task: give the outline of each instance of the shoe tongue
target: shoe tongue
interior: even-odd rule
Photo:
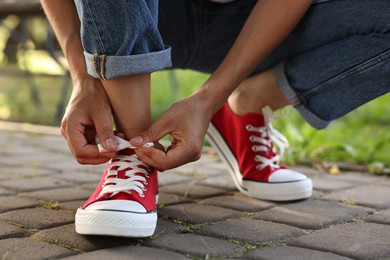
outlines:
[[[264,126],[265,124],[264,116],[261,114],[253,113],[249,113],[242,116],[243,119],[249,123],[253,124],[253,126]]]
[[[121,150],[117,153],[120,155],[125,155],[130,156],[135,154],[135,150],[133,149],[127,148],[122,150]]]

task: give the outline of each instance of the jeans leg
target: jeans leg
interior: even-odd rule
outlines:
[[[298,56],[278,65],[275,70],[277,77],[278,86],[309,124],[318,129],[324,128],[332,121],[344,115],[362,105],[390,91],[390,35],[371,35],[367,36],[353,37],[337,42]]]
[[[344,115],[369,101],[389,92],[390,88],[390,22],[390,13],[386,11],[390,6],[390,2],[377,0],[369,1],[361,1],[357,0],[353,2],[346,0],[331,2],[324,4],[325,9],[338,6],[339,18],[333,16],[334,22],[325,23],[324,35],[318,35],[317,40],[326,37],[330,39],[323,44],[291,57],[280,63],[275,69],[276,73],[278,86],[309,124],[318,129],[324,128],[332,121]],[[340,17],[343,13],[347,17]],[[311,31],[306,28],[306,33]],[[310,42],[304,44],[311,45]],[[313,38],[313,42],[317,41]]]
[[[76,7],[81,21],[81,35],[89,75],[99,78],[108,79],[125,75],[144,73],[148,73],[166,68],[171,66],[170,49],[165,46],[157,28],[158,20],[158,0],[118,0],[114,1],[98,0],[75,0]]]

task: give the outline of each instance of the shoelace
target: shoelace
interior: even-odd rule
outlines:
[[[133,149],[137,149],[137,147],[133,146],[130,142],[117,136],[115,136],[115,140],[117,143],[117,147],[116,151],[119,151],[128,148]],[[103,146],[102,146],[98,137],[96,135],[95,139],[98,149],[101,152],[105,152],[108,150],[105,150]],[[154,144],[152,142],[148,142],[143,145],[143,147],[153,147]]]
[[[107,170],[108,172],[102,185],[102,189],[98,197],[108,194],[110,198],[121,192],[131,194],[132,190],[138,193],[141,198],[145,196],[144,192],[147,190],[146,187],[148,184],[149,173],[148,172],[149,167],[140,160],[138,158],[136,155],[117,155],[110,165]],[[129,142],[123,139],[116,136],[115,138],[118,145],[118,151],[129,148],[132,149],[136,149],[137,147],[132,146]],[[104,149],[100,143],[98,138],[96,136],[96,142],[100,152],[104,152]],[[118,173],[123,170],[126,178],[118,178]],[[152,147],[154,143],[147,143],[142,146],[147,147]]]
[[[112,162],[109,168],[104,182],[102,185],[102,189],[99,195],[100,196],[107,194],[111,197],[121,192],[131,194],[132,190],[138,193],[140,197],[145,197],[144,193],[147,189],[146,190],[146,185],[148,185],[149,174],[147,170],[147,165],[140,161],[136,155],[126,156],[128,155],[118,155]],[[118,178],[119,171],[124,171],[126,179]],[[144,168],[138,166],[144,166]]]
[[[286,111],[279,116],[275,116],[275,115],[270,107],[266,106],[262,110],[264,118],[265,124],[263,127],[256,127],[250,124],[246,126],[246,130],[250,132],[260,133],[260,136],[250,135],[250,142],[257,143],[251,147],[254,152],[268,152],[271,146],[272,148],[272,152],[276,153],[275,149],[272,146],[272,141],[279,149],[279,155],[277,154],[271,158],[267,158],[263,156],[259,155],[254,156],[255,161],[260,163],[255,167],[259,170],[261,170],[268,166],[274,169],[280,168],[279,162],[281,157],[288,146],[288,141],[280,132],[273,128],[272,123],[273,120],[283,117],[288,111]],[[266,139],[267,135],[269,139]]]

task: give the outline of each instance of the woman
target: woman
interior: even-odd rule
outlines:
[[[388,3],[384,0],[344,0],[322,1],[300,0],[161,0],[158,7],[157,1],[109,1],[75,0],[75,6],[71,0],[54,1],[42,0],[44,8],[68,61],[74,84],[73,93],[63,120],[62,132],[77,160],[85,165],[103,163],[111,159],[97,189],[76,214],[76,231],[82,234],[133,236],[151,236],[156,226],[157,170],[163,171],[198,159],[206,133],[228,164],[230,172],[238,189],[247,195],[261,199],[285,201],[307,198],[312,194],[312,181],[304,175],[279,166],[280,157],[271,143],[275,143],[283,153],[283,136],[271,127],[272,111],[292,104],[310,124],[317,128],[323,128],[331,121],[345,114],[368,101],[388,92],[389,84],[390,48]],[[193,69],[210,73],[209,79],[193,94],[174,104],[152,125],[150,114],[150,72],[172,67]],[[173,142],[165,151],[157,141],[167,134],[173,136]],[[96,134],[100,140],[99,147],[106,152],[99,152],[93,140]],[[116,137],[112,129],[112,116],[116,127],[122,138]],[[112,224],[120,220],[121,225]]]

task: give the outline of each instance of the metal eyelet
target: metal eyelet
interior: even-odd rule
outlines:
[[[150,184],[146,181],[142,182],[146,185]]]
[[[138,195],[143,198],[145,197],[145,194],[144,195],[143,193]]]
[[[246,126],[246,130],[251,131],[253,126],[249,124],[247,125]]]

